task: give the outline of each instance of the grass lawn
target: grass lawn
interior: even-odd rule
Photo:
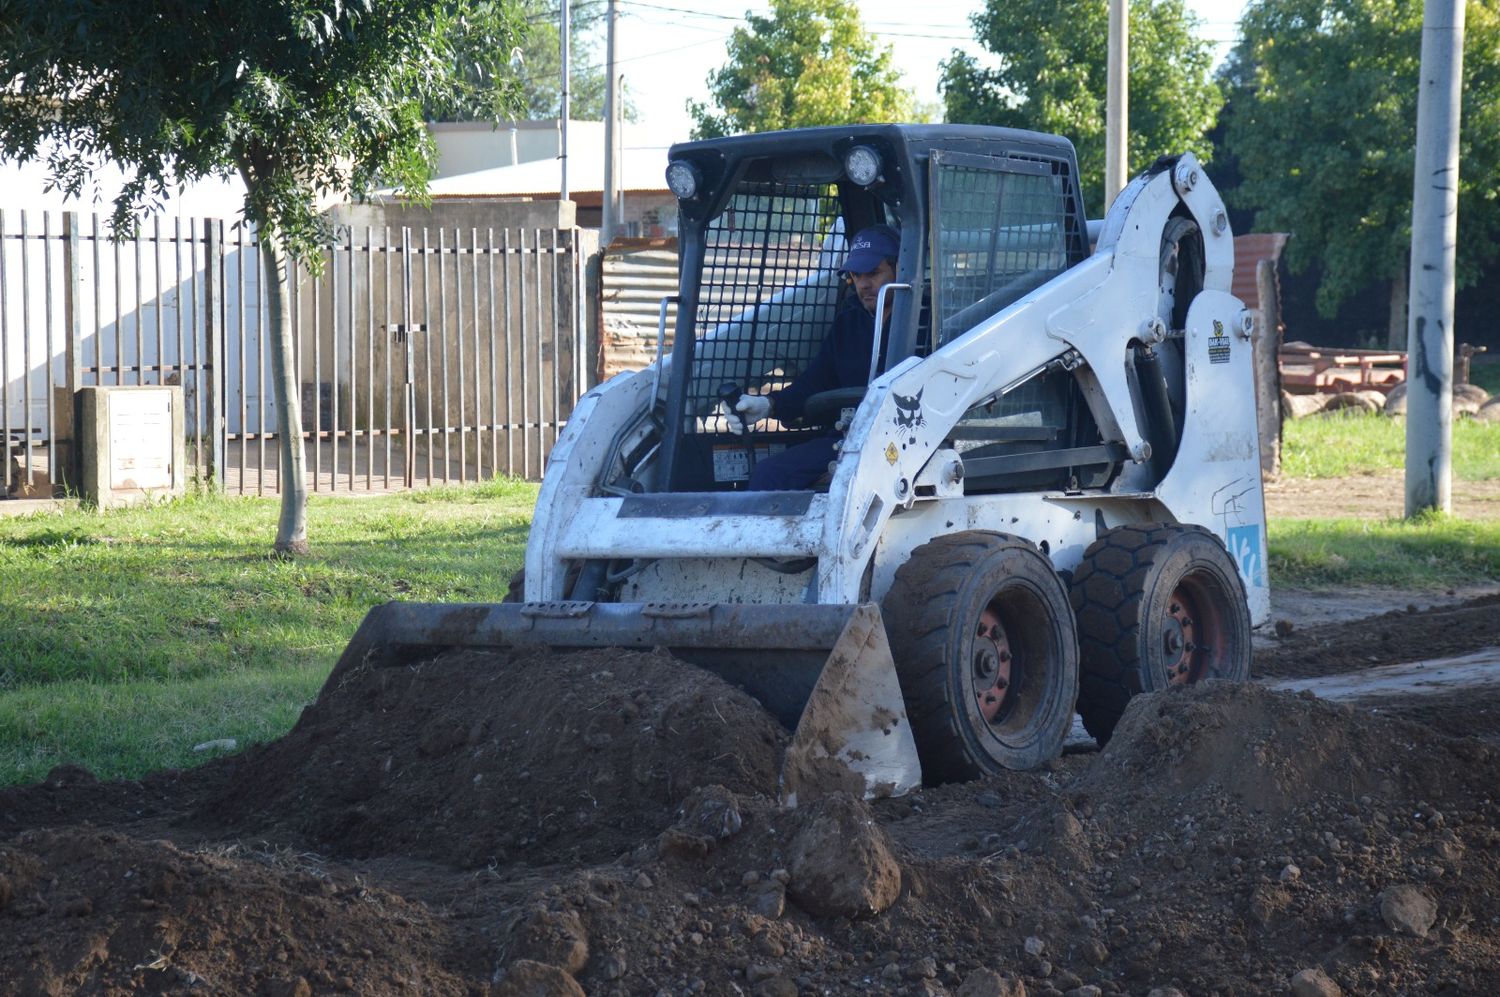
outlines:
[[[271,499],[192,498],[152,508],[98,514],[81,510],[0,521],[0,786],[38,780],[60,762],[83,764],[102,778],[134,777],[163,766],[185,767],[207,759],[194,745],[234,737],[240,746],[281,736],[315,694],[368,608],[393,598],[417,601],[499,601],[522,557],[537,486],[509,481],[375,498],[312,498],[309,513],[312,555],[292,561],[269,557],[278,505]],[[1272,585],[1327,586],[1365,585],[1435,589],[1500,578],[1500,522],[1471,523],[1439,518],[1419,524],[1321,520],[1272,522],[1269,529]]]
[[[1404,469],[1406,422],[1374,414],[1331,414],[1287,421],[1283,430],[1282,473],[1294,477],[1331,478]],[[1459,419],[1453,423],[1453,472],[1456,479],[1470,481],[1500,479],[1500,423],[1480,423],[1470,419]]]
[[[375,498],[310,500],[309,517],[313,555],[292,561],[270,557],[278,507],[273,499],[191,498],[152,508],[98,514],[82,511],[0,520],[0,773],[0,783],[36,780],[61,761],[81,762],[102,777],[134,776],[155,767],[188,765],[205,759],[192,746],[231,736],[243,744],[281,735],[315,694],[368,608],[391,599],[418,601],[500,601],[522,557],[537,486],[509,481]]]

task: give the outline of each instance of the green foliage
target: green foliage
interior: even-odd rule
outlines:
[[[894,68],[890,49],[879,45],[863,26],[853,0],[773,0],[771,17],[747,14],[748,28],[735,28],[728,45],[729,62],[708,76],[709,102],[689,101],[687,106],[695,122],[694,138],[709,138],[731,134],[822,125],[902,121],[915,111],[912,94],[899,85],[900,73]]]
[[[1341,412],[1288,421],[1283,425],[1282,472],[1290,477],[1333,478],[1404,470],[1405,463],[1405,421],[1374,414],[1347,414]],[[1453,421],[1453,475],[1460,481],[1500,480],[1500,424],[1461,419]]]
[[[972,20],[979,43],[999,60],[993,68],[958,50],[943,65],[942,88],[949,122],[1000,125],[1063,135],[1075,142],[1085,199],[1091,216],[1102,213],[1105,150],[1108,5],[1094,0],[990,0]],[[1204,136],[1215,121],[1224,97],[1211,75],[1212,45],[1194,34],[1197,22],[1180,0],[1138,1],[1130,5],[1129,44],[1129,168],[1132,173],[1148,166],[1159,156],[1191,151],[1206,161],[1212,149]]]
[[[1226,71],[1236,82],[1227,119],[1226,146],[1239,162],[1243,185],[1229,196],[1237,206],[1257,210],[1257,228],[1295,233],[1288,247],[1288,264],[1298,272],[1319,261],[1324,275],[1316,296],[1319,313],[1331,319],[1340,304],[1372,281],[1405,278],[1409,247],[1423,5],[1385,0],[1264,0],[1249,6],[1241,23],[1242,38]],[[1462,287],[1477,279],[1485,265],[1500,256],[1500,1],[1472,0],[1467,4],[1460,148],[1458,279]]]
[[[387,183],[424,193],[432,148],[423,121],[423,103],[448,108],[484,108],[488,115],[503,117],[517,98],[507,62],[519,25],[512,0],[265,0],[258,2],[147,0],[129,5],[13,0],[0,20],[0,153],[27,160],[46,155],[54,183],[74,196],[83,193],[99,163],[113,159],[131,176],[114,207],[116,227],[129,229],[131,214],[180,182],[238,173],[247,181],[246,215],[298,259],[315,265],[323,232],[316,209],[318,195],[358,196]]]
[[[191,746],[227,736],[245,744],[282,735],[315,693],[367,610],[387,600],[487,602],[503,599],[510,576],[521,564],[536,485],[500,480],[489,484],[359,500],[312,498],[322,537],[316,553],[293,561],[267,556],[257,538],[275,521],[276,504],[266,499],[191,498],[151,508],[98,514],[82,511],[0,520],[0,654],[0,783],[40,778],[55,764],[78,761],[104,777],[137,776],[153,768],[202,762]]]
[[[534,120],[557,118],[560,114],[561,94],[560,8],[557,0],[518,0],[521,26],[508,57],[515,79],[489,77],[484,62],[488,51],[459,52],[461,76],[476,88],[512,87],[519,91],[519,116]],[[606,69],[600,49],[604,35],[606,7],[603,0],[570,0],[569,85],[570,117],[575,120],[603,120],[605,110]],[[426,107],[428,120],[442,121],[491,120],[484,107],[450,107],[439,104]],[[622,89],[622,117],[633,121],[637,113],[627,94]],[[487,47],[489,40],[475,39],[476,44]]]
[[[1412,520],[1272,520],[1268,525],[1268,560],[1273,590],[1279,585],[1315,588],[1362,586],[1436,590],[1500,580],[1500,521],[1466,521],[1439,514]]]

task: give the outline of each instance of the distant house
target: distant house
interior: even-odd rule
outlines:
[[[562,165],[559,155],[560,138],[556,120],[495,126],[483,123],[437,124],[430,126],[440,151],[441,169],[429,187],[433,200],[557,200],[561,191]],[[676,236],[676,201],[665,185],[666,154],[663,148],[627,148],[622,151],[619,181],[624,215],[619,236],[650,237]],[[576,207],[576,224],[587,229],[601,226],[604,182],[604,128],[601,122],[573,122],[569,124],[567,168],[568,198]]]

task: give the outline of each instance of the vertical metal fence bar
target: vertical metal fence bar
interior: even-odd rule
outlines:
[[[536,373],[535,395],[537,404],[535,425],[537,470],[533,472],[528,465],[528,476],[540,477],[540,468],[544,465],[546,452],[545,429],[546,378],[545,372],[544,325],[545,318],[543,301],[544,279],[544,261],[541,229],[536,227],[533,231],[533,247],[535,258],[535,301]]]
[[[479,296],[481,255],[477,237],[477,228],[471,226],[471,286],[472,298],[471,319],[474,349],[471,366],[473,374],[473,434],[475,465],[475,481],[483,481],[482,432],[483,418],[481,404],[481,331]]]
[[[365,328],[366,356],[365,413],[366,417],[363,432],[365,443],[365,487],[368,492],[373,486],[374,447],[375,443],[374,376],[374,351],[375,339],[374,322],[372,226],[366,225],[365,230]]]
[[[32,327],[31,316],[30,266],[29,253],[29,212],[23,209],[20,213],[20,258],[22,282],[21,318],[22,322],[21,337],[22,419],[23,440],[20,447],[20,458],[22,462],[25,483],[29,488],[34,482],[32,469],[33,427],[32,371],[31,362],[32,346],[30,332]]]
[[[550,231],[550,250],[549,267],[552,302],[552,320],[550,324],[552,345],[552,412],[549,439],[546,449],[550,452],[551,445],[556,442],[561,415],[562,393],[560,339],[560,327],[562,318],[559,308],[560,302],[559,287],[561,265],[558,244],[558,232],[555,228]]]
[[[440,228],[438,243],[439,309],[439,338],[441,366],[441,384],[442,392],[440,408],[443,420],[443,463],[442,480],[446,485],[450,480],[450,452],[448,376],[448,351],[446,273],[444,261],[446,250],[446,230]]]
[[[228,281],[223,266],[222,221],[210,219],[204,222],[205,240],[205,346],[207,355],[208,417],[210,463],[209,473],[214,491],[224,491],[228,443],[227,437],[226,357],[225,327],[228,313],[224,310],[224,290]]]
[[[518,427],[521,437],[521,476],[530,476],[530,451],[529,358],[528,343],[530,338],[527,317],[527,278],[525,229],[521,227],[518,231],[518,289],[519,316],[518,320],[520,401],[520,421]]]
[[[102,386],[106,383],[104,366],[105,343],[101,286],[102,270],[100,246],[99,217],[95,213],[91,218],[91,237],[93,272],[93,308],[94,318],[93,333],[95,365],[95,375],[94,384]]]
[[[9,295],[8,251],[6,246],[5,225],[5,212],[0,210],[0,469],[0,482],[8,494],[12,483],[10,467],[9,450],[12,440],[12,430],[10,418],[10,402]]]
[[[266,394],[266,368],[269,362],[266,317],[266,289],[268,268],[261,252],[261,244],[258,232],[255,239],[248,244],[251,255],[249,263],[250,271],[254,279],[255,331],[257,345],[255,350],[257,399],[256,411],[257,495],[264,496],[267,473],[266,456],[267,438],[270,430],[267,419]],[[277,465],[277,491],[280,487],[278,460]],[[241,230],[243,240],[245,226]]]
[[[153,220],[153,279],[155,284],[156,352],[157,384],[166,384],[165,345],[163,307],[161,218],[158,214]]]
[[[431,248],[428,228],[424,226],[422,233],[422,245],[421,254],[423,278],[422,283],[423,313],[425,334],[423,338],[424,351],[425,439],[427,457],[426,464],[426,483],[430,486],[434,479],[434,463],[436,446],[433,433],[432,374],[432,344],[435,332],[440,325],[433,322],[430,291],[431,282],[430,267]]]
[[[204,355],[206,351],[200,347],[200,336],[206,325],[200,321],[198,306],[199,281],[198,255],[194,227],[190,224],[188,228],[188,238],[187,245],[191,292],[192,309],[189,333],[193,348],[192,353],[193,365],[184,371],[184,383],[189,372],[193,379],[196,400],[193,432],[195,436],[195,461],[201,468],[205,455],[203,440],[203,431],[205,416],[204,367]]]
[[[515,393],[514,378],[515,367],[514,356],[511,281],[510,272],[512,251],[510,230],[506,228],[503,232],[502,279],[504,303],[502,315],[504,323],[504,333],[506,429],[506,474],[514,477],[515,471],[514,404]]]
[[[56,347],[53,324],[55,316],[53,268],[53,236],[50,211],[43,211],[43,249],[44,280],[45,367],[46,375],[43,381],[45,415],[48,427],[46,443],[46,454],[48,475],[52,485],[51,493],[55,495],[62,478],[58,467],[56,445],[59,428],[57,419],[54,362]]]
[[[401,230],[402,317],[403,337],[403,388],[402,397],[404,485],[409,488],[414,487],[416,470],[415,361],[415,339],[418,328],[413,315],[411,287],[413,277],[410,232],[409,227],[403,226]]]
[[[313,418],[313,491],[319,491],[321,486],[323,438],[322,407],[321,295],[322,276],[310,278],[312,322],[312,357],[314,392],[315,396]],[[331,264],[322,272],[330,275],[333,271]]]
[[[173,218],[172,250],[173,254],[173,283],[176,305],[174,326],[176,345],[174,372],[181,387],[185,405],[190,392],[190,388],[185,370],[184,318],[182,263],[181,216]],[[184,431],[185,435],[192,430],[184,420]]]
[[[384,288],[384,313],[378,334],[384,355],[385,396],[384,401],[385,420],[384,433],[384,466],[383,487],[389,490],[393,455],[392,438],[394,424],[392,410],[392,347],[391,332],[391,249],[390,226],[386,225],[383,231],[382,253]]]
[[[307,383],[306,379],[308,359],[302,341],[301,307],[302,303],[302,271],[300,265],[293,260],[287,258],[285,271],[289,295],[289,313],[282,318],[291,325],[292,366],[296,374],[295,380],[300,398],[301,386]],[[303,447],[303,479],[302,484],[305,489],[307,472],[306,449],[307,435],[303,428],[306,423],[306,413],[303,405],[299,404],[298,409],[300,424],[280,426],[280,409],[276,409],[279,431],[288,434],[293,447]],[[313,381],[313,408],[317,406],[318,385]],[[285,462],[280,457],[281,449],[278,445],[278,469]],[[270,293],[278,293],[274,287]]]
[[[459,460],[458,475],[460,483],[467,480],[466,383],[464,349],[464,295],[462,283],[463,248],[460,228],[454,227],[455,326],[454,333],[454,343],[456,358],[456,378],[458,393],[458,414],[456,422],[449,417],[458,433]]]
[[[114,271],[115,341],[114,372],[116,385],[123,385],[125,369],[124,360],[123,315],[123,301],[121,267],[121,244],[113,241],[112,248]]]
[[[235,270],[237,289],[237,317],[236,330],[238,341],[238,412],[239,418],[238,447],[239,493],[245,494],[245,476],[248,460],[248,440],[250,429],[248,418],[248,386],[246,316],[246,247],[244,226],[239,226],[236,233]]]
[[[486,255],[486,266],[489,312],[488,319],[489,372],[488,383],[490,406],[489,419],[491,443],[490,451],[491,461],[491,477],[499,476],[499,461],[498,452],[499,438],[497,397],[499,388],[496,345],[497,339],[495,285],[494,276],[496,253],[493,227],[488,227],[487,232]]]
[[[355,434],[354,425],[358,402],[355,387],[357,382],[355,376],[355,322],[354,281],[355,274],[354,251],[354,227],[350,224],[347,235],[347,245],[343,247],[346,255],[346,275],[345,298],[348,334],[347,351],[349,392],[346,419],[348,424],[343,433],[349,444],[348,464],[349,478],[349,490],[353,491],[355,471]],[[336,432],[334,454],[335,472],[338,461],[339,434]],[[335,327],[334,336],[337,344],[338,331]],[[337,429],[339,421],[336,417],[334,421]]]
[[[142,239],[138,230],[132,239],[133,261],[134,270],[133,279],[135,297],[132,315],[133,320],[135,353],[133,365],[136,386],[144,383],[145,366],[144,313]]]

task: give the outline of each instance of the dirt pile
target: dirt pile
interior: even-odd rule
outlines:
[[[1500,970],[1500,759],[1493,746],[1313,699],[1216,684],[1137,699],[1104,753],[1070,755],[1045,768],[868,804],[838,795],[789,812],[774,804],[774,768],[785,737],[753,702],[708,675],[659,655],[603,653],[516,661],[502,670],[490,656],[453,654],[413,669],[361,670],[334,678],[291,735],[237,759],[143,784],[100,785],[73,771],[48,784],[0,792],[0,994],[96,991],[235,993],[698,994],[1059,994],[1282,993],[1297,974],[1357,993],[1483,993]]]
[[[357,668],[334,676],[287,737],[242,755],[202,815],[246,833],[288,836],[326,853],[352,858],[406,854],[464,867],[608,861],[669,825],[676,805],[696,786],[719,783],[742,794],[775,793],[784,733],[754,700],[706,672],[684,667],[669,656],[609,649],[562,656],[453,652],[408,668]]]

